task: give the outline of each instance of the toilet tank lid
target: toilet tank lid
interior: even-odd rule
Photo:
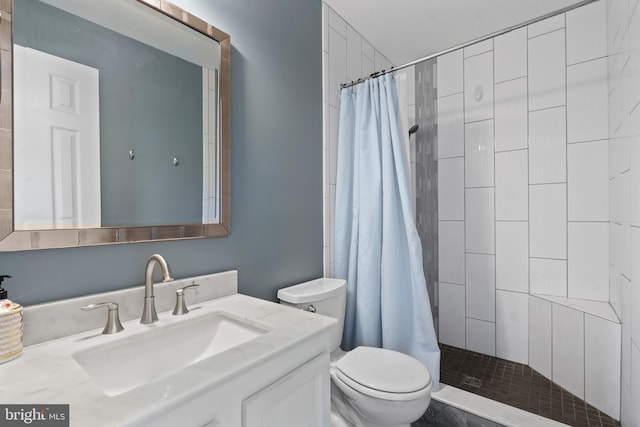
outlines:
[[[277,290],[277,298],[288,303],[295,304],[307,303],[326,299],[340,294],[346,291],[346,281],[343,279],[321,278]]]

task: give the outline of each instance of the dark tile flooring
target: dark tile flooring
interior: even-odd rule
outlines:
[[[563,389],[529,367],[525,365],[441,344],[441,382],[484,397],[573,426],[584,427],[620,427],[620,423]]]

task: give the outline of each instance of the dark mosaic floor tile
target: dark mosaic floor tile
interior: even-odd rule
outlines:
[[[441,382],[472,393],[498,401],[520,409],[578,427],[620,427],[620,423],[563,389],[529,367],[525,365],[441,344]],[[479,380],[480,386],[475,382],[468,378]]]

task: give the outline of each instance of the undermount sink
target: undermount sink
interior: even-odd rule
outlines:
[[[159,379],[166,377],[179,371],[185,367],[251,340],[267,332],[266,330],[235,318],[223,311],[218,311],[191,319],[181,319],[165,325],[157,323],[147,330],[124,337],[109,336],[113,341],[76,352],[72,356],[75,360],[101,388],[106,395],[114,396]]]

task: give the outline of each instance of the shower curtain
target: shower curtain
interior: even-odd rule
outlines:
[[[347,305],[343,339],[343,347],[348,350],[360,345],[386,348],[409,354],[422,362],[429,370],[432,377],[434,390],[438,390],[440,357],[423,270],[421,245],[413,217],[407,156],[404,150],[407,134],[400,124],[396,82],[392,75],[388,74],[342,90],[341,97],[339,126],[335,222],[335,263],[336,277],[348,280]]]

